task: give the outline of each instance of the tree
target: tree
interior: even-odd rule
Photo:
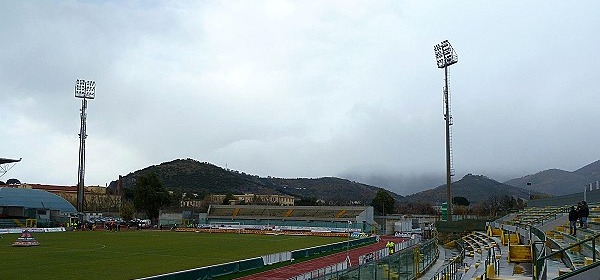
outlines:
[[[405,214],[410,214],[429,215],[433,215],[437,214],[437,212],[430,203],[426,202],[418,201],[415,202],[403,203],[398,207],[398,213]]]
[[[390,214],[394,213],[395,201],[395,200],[390,194],[390,193],[382,189],[380,189],[377,193],[375,197],[373,199],[370,205],[374,207],[374,211],[378,214],[380,215],[385,214],[385,213]]]
[[[12,178],[10,179],[8,179],[6,183],[8,185],[18,185],[22,183],[17,179],[13,178]]]
[[[469,206],[470,204],[470,203],[467,198],[461,196],[457,196],[452,198],[452,203],[453,205],[464,206]]]
[[[120,215],[123,220],[128,221],[133,219],[134,217],[135,212],[134,205],[130,202],[123,202],[121,207],[120,210]]]
[[[231,193],[227,193],[225,196],[225,197],[222,203],[223,205],[227,205],[231,204],[231,201],[235,201],[236,200],[235,196]]]
[[[469,214],[469,210],[467,206],[463,205],[458,205],[452,209],[453,211],[453,215],[465,215]]]
[[[295,205],[300,206],[315,206],[319,205],[316,197],[302,197],[304,198],[300,198],[300,200],[295,202]]]
[[[134,204],[136,209],[145,212],[148,218],[152,220],[154,224],[158,218],[160,209],[170,203],[171,196],[162,184],[155,173],[150,173],[150,174],[141,176],[137,178],[134,193]]]

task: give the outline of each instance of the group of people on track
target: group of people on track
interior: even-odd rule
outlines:
[[[569,231],[571,235],[576,235],[577,222],[578,220],[580,224],[580,228],[587,228],[588,224],[587,219],[589,215],[589,209],[587,204],[585,201],[577,202],[577,207],[571,206],[569,214]]]

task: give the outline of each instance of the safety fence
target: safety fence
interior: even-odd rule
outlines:
[[[294,280],[305,280],[309,279],[320,280],[347,279],[368,280],[385,280],[389,279],[408,280],[416,279],[432,265],[437,259],[439,253],[437,249],[437,239],[435,238],[422,243],[417,240],[396,244],[398,249],[395,254],[383,253],[389,251],[385,249],[364,255],[359,260],[359,265],[344,270],[332,271],[325,275],[320,275],[316,273],[310,275],[306,274],[289,279]]]
[[[281,262],[288,261],[292,259],[292,253],[289,251],[285,252],[283,252],[271,254],[269,255],[261,256],[264,265],[270,265]]]
[[[331,265],[311,271],[295,277],[289,278],[289,280],[301,280],[314,279],[325,276],[333,274],[339,274],[350,267],[349,259],[346,259],[346,261]],[[386,257],[390,255],[390,250],[387,248],[383,248],[378,250],[359,256],[358,261],[358,265],[362,265],[371,262],[375,262]],[[416,239],[412,239],[405,242],[398,243],[394,245],[394,251],[397,252],[416,245],[420,242]]]
[[[378,250],[359,256],[358,260],[358,264],[360,265],[382,259],[390,255],[390,252],[388,248],[383,248]],[[394,252],[398,252],[406,249],[407,248],[412,247],[416,245],[420,242],[420,239],[411,239],[404,242],[394,244]]]
[[[333,251],[340,250],[347,248],[356,247],[368,244],[375,243],[376,241],[376,236],[361,239],[357,239],[330,244],[303,249],[292,251],[292,258],[297,259],[305,257],[308,257]]]
[[[366,238],[350,240],[341,242],[308,248],[296,250],[289,252],[284,252],[248,259],[221,264],[203,267],[159,275],[142,278],[141,279],[179,280],[186,279],[191,279],[206,280],[221,276],[262,268],[265,266],[293,259],[299,259],[327,253],[337,250],[341,250],[345,248],[352,248],[376,242],[376,236]]]
[[[292,278],[287,279],[289,280],[303,280],[316,279],[323,276],[330,275],[347,270],[350,264],[346,261],[332,265],[326,266],[326,267],[315,270],[305,273],[302,274]]]

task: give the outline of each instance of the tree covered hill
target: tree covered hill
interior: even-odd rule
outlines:
[[[196,193],[202,196],[209,194],[242,194],[246,193],[261,194],[285,194],[304,199],[311,198],[324,201],[328,204],[345,205],[352,203],[369,204],[380,188],[343,179],[331,177],[317,178],[303,178],[289,179],[268,177],[266,178],[248,174],[243,172],[227,170],[212,164],[191,159],[177,159],[172,161],[147,167],[123,176],[123,187],[127,189],[134,188],[137,177],[151,173],[155,173],[167,190],[183,193]],[[114,181],[109,184],[110,189],[116,190],[118,181]],[[397,200],[401,199],[401,196],[390,192],[393,197]]]
[[[514,196],[527,199],[528,195],[528,190],[521,188],[508,185],[501,183],[482,175],[477,175],[467,174],[461,179],[451,184],[451,191],[452,197],[465,197],[471,202],[482,202],[493,197]],[[445,184],[432,189],[426,190],[412,195],[406,196],[405,200],[409,202],[427,202],[438,205],[447,200],[447,189]],[[537,192],[532,191],[531,195],[544,195]]]
[[[260,194],[267,193],[269,189],[254,180],[251,180],[249,176],[235,172],[230,172],[209,163],[205,163],[189,159],[178,159],[173,161],[147,167],[143,169],[130,173],[123,177],[123,188],[127,189],[135,187],[136,179],[140,176],[155,173],[166,188],[171,191],[182,192],[193,192],[201,194],[212,193],[239,193],[250,192]],[[109,186],[110,189],[117,189],[117,181],[112,181]]]

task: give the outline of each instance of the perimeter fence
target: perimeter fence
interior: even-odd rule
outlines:
[[[336,270],[341,264],[332,267],[291,278],[288,280],[340,280],[344,279],[369,280],[409,280],[416,279],[430,267],[437,259],[439,254],[436,237],[427,241],[421,243],[417,240],[412,240],[408,242],[399,243],[395,254],[388,254],[386,248],[360,257],[360,265],[353,267],[340,269]]]

